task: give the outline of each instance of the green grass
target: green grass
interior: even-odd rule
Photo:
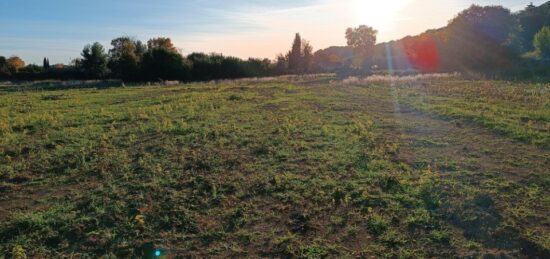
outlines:
[[[538,126],[549,114],[542,97],[547,92],[545,86],[528,86],[529,96],[539,96],[538,104],[527,98],[493,97],[491,103],[470,97],[472,92],[501,82],[473,82],[452,78],[410,82],[392,87],[381,83],[344,84],[327,76],[317,78],[288,78],[200,83],[166,87],[160,86],[96,89],[33,90],[20,86],[0,86],[0,256],[55,257],[148,257],[158,248],[167,256],[212,257],[288,257],[311,258],[371,256],[376,257],[457,257],[490,255],[497,250],[510,257],[549,252],[549,230],[548,173],[550,155],[545,147],[548,133],[516,122],[510,124],[517,136],[468,115],[484,104],[492,109],[484,118],[498,124],[524,117]],[[452,118],[471,119],[475,124],[458,125],[439,115],[448,115],[441,110],[452,111]],[[454,85],[442,93],[428,90],[438,84]],[[522,92],[525,86],[511,84],[506,89],[511,92]]]
[[[495,81],[491,82],[451,81],[425,85],[420,88],[412,87],[403,91],[403,98],[406,103],[422,111],[453,119],[461,119],[481,125],[498,133],[506,135],[517,140],[537,145],[550,150],[550,96],[549,92],[550,86],[544,85],[513,84],[505,82]]]

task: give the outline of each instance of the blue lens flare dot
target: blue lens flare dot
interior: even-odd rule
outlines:
[[[160,257],[161,253],[162,252],[158,249],[156,250],[155,250],[154,254],[156,257]]]

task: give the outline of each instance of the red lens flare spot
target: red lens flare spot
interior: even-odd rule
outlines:
[[[421,36],[417,37],[411,38],[404,40],[404,46],[405,52],[408,58],[410,63],[416,68],[424,72],[434,72],[438,70],[439,64],[439,54],[437,45],[435,40],[430,36]]]

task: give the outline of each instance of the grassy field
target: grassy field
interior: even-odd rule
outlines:
[[[189,84],[176,86],[149,86],[120,88],[61,90],[8,85],[0,86],[0,256],[13,257],[151,257],[157,248],[164,257],[297,257],[301,258],[366,257],[473,257],[486,256],[548,258],[550,254],[550,85],[465,80],[454,74],[395,78],[384,77],[338,80],[329,76],[293,77]]]

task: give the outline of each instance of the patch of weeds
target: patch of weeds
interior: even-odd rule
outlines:
[[[443,205],[447,201],[446,194],[441,187],[441,183],[435,174],[430,171],[426,171],[421,177],[418,188],[417,198],[418,196],[423,202],[426,208],[430,210],[434,210],[438,208]]]
[[[402,245],[406,242],[405,238],[397,231],[392,229],[385,232],[379,237],[379,239],[382,243],[388,247],[396,248]]]
[[[216,241],[218,241],[224,238],[225,234],[224,232],[215,230],[210,230],[202,232],[198,235],[203,244],[210,244]]]
[[[57,205],[59,206],[53,206],[47,210],[38,212],[18,213],[13,216],[10,221],[0,224],[0,239],[4,244],[0,246],[0,250],[3,245],[14,245],[14,249],[19,247],[16,252],[26,252],[32,254],[38,251],[33,250],[43,245],[52,250],[59,249],[63,240],[65,235],[69,234],[71,226],[76,220],[76,213],[72,212],[73,208],[69,206]],[[24,240],[24,243],[13,244]],[[25,247],[28,249],[21,249]]]
[[[278,192],[271,195],[280,201],[286,204],[298,204],[302,197],[299,193],[292,191],[288,190],[283,192]]]
[[[148,217],[151,219],[151,223],[157,227],[156,228],[168,231],[171,230],[177,230],[186,233],[198,233],[198,227],[196,223],[187,211],[187,210],[180,205],[169,205],[173,203],[167,200],[165,205],[161,205],[157,207],[158,211],[154,211],[154,213],[150,213]]]
[[[344,217],[338,216],[331,216],[330,219],[331,226],[335,227],[336,228],[341,228],[345,226],[346,224],[346,219]]]
[[[390,223],[391,222],[382,216],[377,214],[371,214],[368,219],[367,222],[367,230],[368,228],[369,232],[375,236],[379,236],[383,234],[389,227]]]
[[[286,258],[290,258],[293,256],[295,256],[294,253],[295,246],[297,242],[298,237],[294,234],[290,233],[289,234],[283,235],[276,238],[271,242],[273,242],[273,246],[270,250],[270,254],[274,254],[278,256],[282,256]]]
[[[310,229],[309,221],[310,219],[309,215],[306,214],[302,212],[294,212],[290,214],[288,224],[291,230],[296,233],[304,233]]]
[[[410,228],[429,228],[433,227],[434,221],[431,216],[429,212],[425,209],[421,208],[417,208],[417,209],[412,210],[405,219],[404,222]]]
[[[475,205],[480,207],[484,209],[486,209],[490,208],[494,205],[494,201],[489,194],[484,193],[480,193],[475,196],[472,201]]]
[[[340,188],[339,187],[335,189],[332,194],[333,201],[336,207],[338,207],[344,200],[346,196],[345,191]]]
[[[401,185],[399,180],[396,176],[389,174],[381,174],[376,180],[377,184],[383,191],[388,192],[397,192],[401,190]]]
[[[484,247],[483,246],[483,245],[477,242],[472,240],[468,240],[465,246],[467,246],[465,247],[471,250],[478,250]]]
[[[213,201],[218,200],[219,197],[218,188],[215,182],[206,178],[201,175],[197,175],[197,176],[192,177],[188,183],[189,187],[191,187],[192,188],[194,193],[198,195],[204,197],[208,197],[209,201]]]
[[[269,146],[264,145],[260,145],[255,147],[252,149],[252,154],[256,156],[264,156],[269,154],[270,153],[270,149]]]
[[[361,209],[362,211],[367,212],[368,212],[369,208],[376,207],[386,207],[388,201],[383,197],[382,197],[380,193],[375,194],[361,193],[357,194],[359,195],[354,195],[349,197],[351,198],[350,203],[354,206]]]
[[[239,95],[233,94],[231,94],[227,99],[230,101],[238,101],[243,99],[243,97]]]
[[[11,253],[11,257],[15,259],[26,259],[27,257],[25,249],[20,245],[15,245],[12,250]]]
[[[230,211],[224,216],[224,231],[229,232],[231,232],[240,227],[244,225],[246,222],[245,216],[242,209],[238,208]]]
[[[541,181],[540,184],[546,188],[550,188],[550,175],[545,175]],[[550,162],[550,156],[548,159],[548,162]]]
[[[450,243],[451,237],[449,231],[445,230],[446,229],[443,229],[439,230],[435,230],[431,231],[430,236],[430,240],[436,244],[447,245]]]
[[[300,258],[306,258],[311,259],[316,258],[314,259],[321,258],[326,258],[330,253],[330,249],[327,247],[323,245],[317,244],[311,244],[313,245],[304,246],[300,247],[297,257]]]
[[[458,167],[456,163],[454,162],[448,161],[446,161],[442,163],[437,165],[437,169],[442,172],[454,172],[458,170]]]
[[[506,209],[507,214],[508,214],[515,218],[516,219],[520,220],[524,220],[533,219],[536,214],[534,210],[528,206],[520,205],[512,207]]]
[[[247,245],[251,244],[254,240],[254,235],[251,233],[244,231],[241,230],[237,232],[236,235],[241,244],[246,245]]]
[[[412,165],[413,169],[420,170],[428,169],[430,165],[430,162],[424,161],[414,161]]]
[[[52,101],[65,99],[64,96],[65,95],[46,95],[42,97],[42,100],[47,101]]]

